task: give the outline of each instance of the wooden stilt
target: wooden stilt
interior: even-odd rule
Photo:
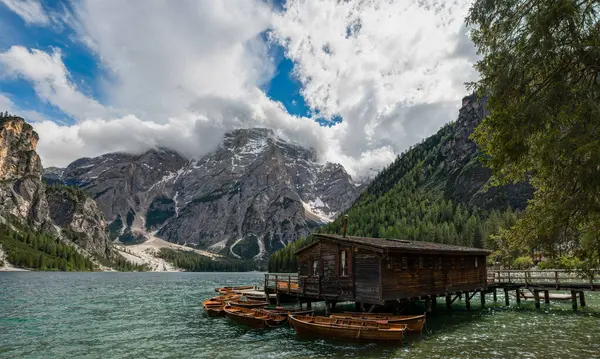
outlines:
[[[586,305],[584,294],[584,292],[582,291],[579,292],[580,305],[581,307],[585,307]]]
[[[329,300],[326,300],[325,303],[325,315],[328,316],[332,313],[331,312],[330,304]]]
[[[517,305],[520,305],[521,297],[521,290],[517,288],[516,291],[516,301]]]
[[[544,291],[544,295],[545,299],[544,297],[545,303],[546,305],[550,304],[550,300],[549,291],[547,290]]]
[[[451,310],[451,306],[452,302],[451,295],[449,294],[447,294],[445,298],[446,302],[446,308],[447,310]]]
[[[312,308],[312,303],[309,299],[309,301],[307,301],[307,310],[313,309]]]
[[[432,299],[432,310],[436,310],[437,306],[437,296],[433,296]]]
[[[497,290],[495,287],[493,290],[493,301],[496,302],[497,302]]]
[[[426,312],[429,313],[432,311],[432,305],[431,298],[428,296],[425,301],[426,307]]]
[[[361,312],[362,310],[360,302],[355,302],[355,311],[357,312]]]
[[[504,289],[505,305],[508,306],[510,305],[509,300],[508,290],[509,289],[505,288]]]
[[[482,308],[485,307],[485,303],[486,299],[485,296],[485,291],[481,291],[480,293],[481,297],[481,306]]]
[[[577,310],[577,292],[573,290],[571,291],[572,305],[573,310]]]
[[[280,295],[278,292],[276,295],[276,305],[279,306],[281,305]]]
[[[469,292],[466,292],[465,295],[466,305],[466,309],[469,310],[471,309],[470,302],[470,297]]]
[[[540,308],[540,303],[539,292],[538,290],[534,290],[534,296],[536,310]]]
[[[331,301],[331,311],[333,312],[335,309],[337,302],[338,301]]]

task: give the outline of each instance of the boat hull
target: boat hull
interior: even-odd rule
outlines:
[[[244,308],[227,306],[224,309],[226,316],[235,323],[254,329],[259,329],[274,328],[284,326],[287,322],[287,317],[276,315],[260,310],[248,309]]]
[[[228,304],[232,306],[246,308],[258,309],[267,307],[270,303],[263,301],[229,301]]]
[[[348,319],[369,321],[380,322],[384,322],[394,324],[403,324],[407,325],[407,332],[421,334],[425,323],[425,314],[421,315],[411,316],[378,315],[376,314],[358,313],[345,313],[341,314],[332,314],[330,318]]]
[[[337,322],[340,324],[328,323],[311,323],[309,317],[298,317],[291,315],[288,320],[291,325],[299,336],[308,337],[334,339],[350,340],[383,341],[398,344],[402,343],[404,331],[406,327],[405,325],[381,325],[374,323],[369,323],[357,321],[346,321],[342,319]],[[315,319],[320,317],[311,317]]]
[[[255,289],[255,286],[251,285],[244,285],[246,286],[226,287],[216,288],[215,291],[221,294],[231,293],[231,292],[244,290],[248,290]]]
[[[282,316],[297,315],[311,316],[314,314],[314,310],[305,310],[303,311],[291,309],[292,310],[288,310],[281,308],[268,308],[263,310],[275,314],[284,315]]]

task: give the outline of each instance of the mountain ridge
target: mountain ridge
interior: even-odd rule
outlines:
[[[151,149],[141,154],[111,153],[94,158],[82,158],[74,161],[63,170],[61,182],[82,188],[96,201],[110,223],[111,238],[123,241],[142,241],[151,234],[174,243],[210,250],[236,258],[265,259],[268,254],[331,220],[353,202],[365,185],[355,184],[342,165],[331,163],[320,163],[315,151],[278,137],[273,130],[263,128],[235,129],[228,132],[216,150],[198,159],[187,159],[176,152],[166,148]],[[44,177],[49,181],[56,179],[56,170]]]

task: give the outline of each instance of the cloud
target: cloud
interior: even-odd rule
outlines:
[[[22,18],[25,22],[27,24],[39,25],[42,26],[50,24],[50,17],[47,15],[42,7],[41,2],[36,0],[0,0],[0,3],[2,3]]]
[[[317,149],[322,159],[342,163],[352,175],[372,174],[409,146],[430,135],[445,123],[455,118],[460,100],[465,94],[463,83],[475,77],[472,65],[475,55],[462,22],[470,3],[427,0],[395,2],[385,1],[311,1],[289,0],[281,11],[274,11],[267,2],[259,0],[179,1],[175,3],[162,0],[137,2],[81,0],[56,19],[74,31],[78,45],[87,47],[95,56],[105,75],[98,79],[101,83],[102,103],[81,93],[62,60],[69,55],[68,49],[44,51],[15,46],[0,54],[0,74],[19,77],[31,82],[38,96],[78,121],[69,126],[41,120],[34,124],[40,136],[39,152],[46,166],[65,165],[80,156],[93,156],[112,151],[140,152],[154,145],[170,147],[192,157],[198,157],[213,149],[227,130],[243,127],[266,127],[274,129],[283,137]],[[287,55],[294,63],[294,74],[302,84],[301,93],[311,108],[326,116],[341,115],[343,122],[332,127],[321,127],[311,119],[291,116],[280,103],[269,100],[261,88],[274,76],[275,68],[263,36],[268,30],[271,40],[284,46]]]
[[[96,101],[87,97],[79,91],[69,79],[69,74],[61,58],[61,52],[58,48],[49,53],[35,49],[29,50],[21,46],[13,46],[5,52],[0,53],[0,74],[7,76],[14,76],[24,78],[32,83],[37,95],[43,100],[59,108],[64,112],[77,119],[100,118],[107,115],[107,109]]]
[[[456,105],[465,92],[463,82],[472,79],[475,74],[468,57],[456,55],[468,52],[469,44],[464,42],[464,20],[470,2],[406,1],[314,1],[289,0],[285,6],[285,11],[275,16],[273,38],[286,47],[286,55],[295,62],[295,74],[303,85],[301,93],[311,107],[318,110],[325,116],[341,115],[346,124],[341,150],[350,157],[359,158],[373,150],[387,146],[398,152],[419,140],[456,116],[456,107],[447,105],[453,101]],[[424,105],[430,106],[429,114],[436,112],[435,117],[418,111]],[[418,126],[405,127],[418,116]]]

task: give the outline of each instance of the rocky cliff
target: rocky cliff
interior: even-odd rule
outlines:
[[[175,243],[191,245],[236,257],[261,259],[271,252],[308,233],[314,228],[328,222],[352,203],[360,193],[361,187],[354,182],[341,165],[329,163],[319,163],[315,152],[277,137],[272,130],[258,128],[235,130],[225,135],[223,142],[215,151],[199,159],[187,160],[169,149],[154,149],[138,155],[118,153],[109,154],[95,158],[84,158],[71,163],[62,174],[62,181],[67,184],[80,186],[94,198],[109,221],[112,235],[126,241],[137,241],[136,234],[152,230],[159,237]]]
[[[42,167],[40,159],[36,152],[36,147],[39,137],[32,127],[19,117],[12,116],[0,118],[0,216],[5,220],[9,219],[16,220],[61,237],[67,241],[72,241],[87,251],[107,258],[111,256],[111,247],[105,232],[105,225],[102,213],[93,200],[82,192],[62,186],[48,188],[42,181]]]
[[[31,126],[20,117],[5,117],[0,119],[0,216],[11,216],[31,222],[34,226],[50,229],[52,224],[48,221],[48,204],[44,193],[45,188],[40,179],[42,171],[41,161],[35,150],[39,138]]]

